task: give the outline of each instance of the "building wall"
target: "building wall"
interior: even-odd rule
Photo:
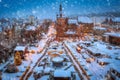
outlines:
[[[107,42],[109,42],[109,36],[107,35],[103,35],[102,37],[102,41]]]
[[[67,25],[68,19],[66,18],[57,18],[57,24],[63,26]]]
[[[83,24],[83,32],[86,33],[92,33],[93,31],[93,23],[81,23],[82,26]]]
[[[70,19],[66,18],[57,18],[56,25],[57,34],[57,38],[62,37],[76,37],[77,38],[81,36],[81,33],[93,33],[93,23],[82,23],[76,24],[74,23],[68,24],[68,20]],[[77,33],[74,34],[66,34],[65,32],[69,31],[68,30],[75,32]],[[83,27],[80,26],[81,24],[82,26]]]
[[[94,33],[92,34],[101,36],[107,31],[103,30],[99,30],[97,29],[92,32]]]
[[[105,35],[103,36],[102,37],[103,41],[107,42],[111,44],[118,45],[120,45],[120,37],[109,35]]]
[[[67,23],[67,18],[57,18],[56,27],[57,33],[57,37],[64,36],[65,35],[64,32],[66,31]]]
[[[109,41],[111,44],[120,45],[120,37],[113,36],[109,36]]]

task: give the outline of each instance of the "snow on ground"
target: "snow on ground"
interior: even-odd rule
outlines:
[[[33,72],[35,72],[43,74],[46,73],[44,74],[48,74],[51,72],[49,71],[54,71],[55,73],[54,74],[58,76],[63,76],[63,72],[60,72],[63,71],[64,71],[68,74],[70,74],[70,72],[77,72],[74,67],[68,56],[66,54],[64,50],[64,49],[62,49],[62,45],[60,44],[57,46],[56,47],[56,49],[54,49],[55,47],[56,46],[51,46],[55,44],[50,44],[50,49],[49,47],[47,52],[54,50],[52,49],[56,50],[56,52],[58,48],[58,50],[62,50],[61,49],[63,50],[63,54],[61,54],[59,55],[67,59],[69,61],[67,62],[63,62],[63,64],[64,66],[58,68],[53,66],[52,60],[50,55],[46,54],[41,60],[37,66],[35,68]],[[47,80],[49,77],[49,75],[45,75],[41,76],[38,80]],[[76,74],[76,78],[78,78],[75,80],[80,80],[80,76],[79,78],[78,74]],[[33,73],[32,76],[31,75],[29,79],[33,79]],[[56,57],[57,61],[58,60],[60,59]],[[59,73],[56,71],[60,71]],[[47,64],[45,63],[47,62]],[[63,55],[65,56],[62,56]],[[47,58],[47,61],[46,60]]]
[[[54,75],[56,77],[71,77],[71,73],[70,72],[59,69],[57,70],[55,70]],[[63,75],[63,73],[64,73],[64,74]]]
[[[44,35],[48,37],[41,39],[38,43],[38,47],[30,46],[28,48],[29,52],[30,51],[34,50],[36,52],[34,53],[28,53],[26,57],[27,57],[27,60],[23,61],[25,60],[22,60],[22,64],[19,66],[17,66],[19,70],[19,72],[15,73],[9,73],[3,72],[2,75],[2,79],[5,80],[19,80],[20,76],[22,76],[22,75],[28,66],[30,66],[30,70],[31,70],[38,60],[40,58],[45,50],[44,47],[45,49],[46,44],[48,41],[49,40],[52,38],[47,36],[50,35],[54,33],[55,33],[55,31],[53,27],[51,26],[49,29],[48,33]],[[17,50],[23,50],[24,52],[25,48],[22,46],[18,46],[14,49]],[[4,64],[1,64],[0,67],[1,71],[3,69],[6,69],[3,67],[7,66],[5,65],[10,62],[8,60],[8,62]],[[15,62],[14,61],[13,59],[11,61],[10,59],[11,63],[10,61],[11,64]],[[33,80],[33,78],[30,79]],[[43,52],[41,52],[42,50]]]
[[[119,60],[116,60],[116,57],[120,56],[120,48],[118,46],[114,46],[109,44],[107,44],[103,42],[97,42],[91,43],[91,46],[86,46],[84,43],[86,42],[66,42],[66,44],[69,48],[73,54],[83,67],[86,71],[87,72],[91,71],[89,72],[92,73],[93,76],[91,76],[91,79],[94,80],[94,79],[97,80],[104,78],[106,74],[109,69],[115,67],[113,68],[117,69],[118,72],[119,70],[118,66],[120,66]],[[87,52],[87,49],[92,51],[94,55],[95,54],[98,53],[107,55],[111,57],[112,58],[96,58],[95,56],[96,60],[95,61],[90,63],[86,62],[86,59],[92,56],[93,58],[94,56],[89,54],[89,52]],[[81,45],[85,48],[80,51],[84,52],[82,53],[81,54],[76,51],[77,44],[82,43],[79,45]],[[97,61],[102,62],[106,62],[110,63],[108,65],[100,66],[97,62]],[[112,49],[108,49],[108,46],[112,47]]]
[[[23,60],[21,65],[19,66],[17,66],[19,70],[19,72],[15,73],[9,73],[3,72],[2,77],[3,80],[19,80],[19,78],[23,73],[26,69],[28,65],[29,67],[29,64],[31,69],[35,64],[39,58],[39,56],[40,58],[42,54],[33,53],[35,54],[29,53],[28,57],[27,55],[28,59],[28,60],[23,61],[25,60]],[[32,47],[29,49],[34,50],[36,49],[36,47]],[[36,50],[35,52],[37,52]],[[31,62],[32,60],[32,64]],[[12,63],[13,63],[13,62],[12,61]]]
[[[13,50],[18,51],[25,51],[26,46],[15,46],[17,47]]]
[[[23,72],[26,70],[27,66],[31,66],[30,67],[31,70],[32,68],[38,60],[42,55],[42,52],[41,54],[37,54],[38,50],[42,51],[46,45],[46,44],[48,40],[48,38],[44,39],[43,39],[38,42],[39,47],[34,47],[32,46],[28,47],[29,52],[30,50],[34,50],[35,51],[34,55],[33,53],[28,53],[27,57],[27,61],[22,61],[22,64],[19,66],[17,66],[19,70],[19,72],[15,73],[7,73],[3,72],[2,77],[3,80],[19,80],[20,76],[22,76]],[[16,50],[24,50],[26,49],[22,46],[16,46],[18,47],[14,49]],[[0,66],[1,69],[5,66],[2,64],[2,66]],[[15,60],[12,60],[12,64],[14,61]]]
[[[65,58],[69,61],[63,63],[64,66],[59,68],[54,67],[51,60],[51,57],[47,54],[43,57],[39,63],[42,66],[38,66],[38,63],[37,65],[34,69],[33,72],[42,73],[43,70],[43,73],[50,73],[50,71],[55,71],[54,75],[55,74],[57,76],[65,76],[69,74],[71,72],[76,72],[76,80],[80,80],[78,74],[73,65],[76,65],[77,69],[82,73],[82,72],[79,65],[78,65],[79,63],[86,72],[88,76],[89,75],[91,79],[92,80],[98,80],[103,79],[108,70],[112,67],[118,70],[116,71],[120,71],[119,70],[118,66],[120,66],[119,60],[116,60],[116,57],[120,56],[120,48],[116,46],[111,45],[102,42],[96,41],[98,42],[93,42],[93,43],[89,41],[87,42],[82,41],[76,42],[68,42],[66,41],[64,42],[70,50],[72,54],[72,55],[71,55],[67,50],[68,54],[67,52],[68,55],[66,55],[66,51],[64,51],[64,48],[62,45],[62,43],[54,42],[52,42],[48,48],[48,52],[57,51],[56,53],[59,54],[60,51],[63,51],[63,52],[64,53],[59,55],[63,58]],[[46,43],[51,39],[51,35],[55,33],[53,26],[50,26],[48,33],[43,36],[47,36],[38,42],[38,47],[31,46],[27,49],[30,51],[34,50],[36,52],[34,53],[30,53],[27,55],[27,59],[26,61],[22,61],[22,64],[19,66],[17,66],[19,70],[19,72],[15,73],[7,73],[3,72],[2,77],[3,80],[18,80],[19,78],[23,73],[26,70],[27,66],[30,66],[30,70],[31,70],[38,60],[43,54],[45,51],[45,46],[47,49]],[[98,58],[88,53],[90,52],[86,51],[88,50],[92,51],[93,54],[98,54],[98,53],[107,55],[111,57],[112,58]],[[81,51],[81,53],[77,52],[76,48],[77,46],[77,44],[84,47]],[[89,63],[85,60],[88,58],[90,58],[93,57],[95,58],[95,61]],[[45,75],[38,79],[39,80],[47,80],[49,76],[50,75]],[[97,63],[99,62],[107,62],[110,64],[102,66]],[[0,69],[3,69],[4,67],[8,62],[4,64],[2,64],[0,65]],[[32,74],[29,79],[32,80],[34,80],[33,74]],[[85,43],[89,43],[91,44],[90,46],[86,46]],[[58,61],[62,58],[59,57],[54,58],[57,59]],[[46,57],[47,61],[45,62],[44,60]],[[20,49],[24,49],[19,47],[17,50]],[[107,48],[110,46],[111,48],[112,49]],[[43,49],[43,52],[39,52],[37,51],[42,51]],[[70,59],[71,57],[72,61],[71,63]],[[66,73],[66,75],[63,75],[63,73]],[[72,56],[73,55],[75,57],[74,59]],[[43,65],[47,63],[47,65]],[[13,63],[13,59],[12,62],[10,63]],[[60,60],[63,61],[63,60],[64,59]],[[69,57],[67,56],[69,55]]]
[[[120,49],[115,49],[115,46],[107,45],[105,43],[95,42],[94,41],[93,46],[86,47],[90,50],[94,52],[92,53],[99,53],[108,55],[112,57],[114,57],[115,53],[119,53],[120,53]],[[109,47],[109,46],[113,49],[109,49],[106,47]],[[120,54],[117,54],[119,55],[120,55]]]
[[[45,39],[41,40],[38,44],[38,52],[40,49],[40,51],[45,47],[46,43],[48,40],[49,39]]]
[[[47,76],[44,76],[37,80],[48,80],[49,79],[49,75],[45,75]]]

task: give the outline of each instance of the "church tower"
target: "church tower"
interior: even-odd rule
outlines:
[[[59,15],[61,19],[63,15],[62,12],[62,4],[60,2],[59,11]]]
[[[63,10],[62,3],[61,1],[59,7],[59,13],[55,16],[57,16],[56,23],[57,37],[58,38],[59,38],[65,35],[66,28],[67,26],[67,22],[68,22],[67,18],[63,16],[63,12],[62,8]]]

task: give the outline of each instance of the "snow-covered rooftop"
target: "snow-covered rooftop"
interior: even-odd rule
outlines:
[[[115,36],[116,37],[120,37],[120,33],[116,33],[113,32],[109,33],[105,33],[105,35]]]
[[[52,60],[52,61],[57,62],[62,62],[64,59],[61,57],[54,57]]]
[[[35,31],[36,27],[34,26],[27,26],[26,30],[31,31]]]
[[[116,22],[120,22],[120,17],[116,17],[112,19],[112,20]]]
[[[84,16],[80,16],[82,17],[78,17],[78,22],[87,23],[93,23],[92,19],[88,17]]]
[[[94,30],[105,30],[107,29],[102,27],[96,26],[95,25]]]
[[[95,17],[94,20],[96,24],[103,23],[105,21],[106,17],[102,16],[104,17],[102,17],[98,16],[100,17]]]
[[[27,46],[15,46],[17,47],[13,50],[16,51],[24,51],[26,47]]]
[[[78,24],[78,21],[75,19],[69,19],[68,22],[68,24]]]
[[[68,34],[75,34],[77,32],[69,30],[66,32],[64,33]]]

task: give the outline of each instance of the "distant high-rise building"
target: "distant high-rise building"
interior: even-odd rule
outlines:
[[[32,14],[30,17],[29,15],[29,22],[32,26],[35,22],[35,18]]]

